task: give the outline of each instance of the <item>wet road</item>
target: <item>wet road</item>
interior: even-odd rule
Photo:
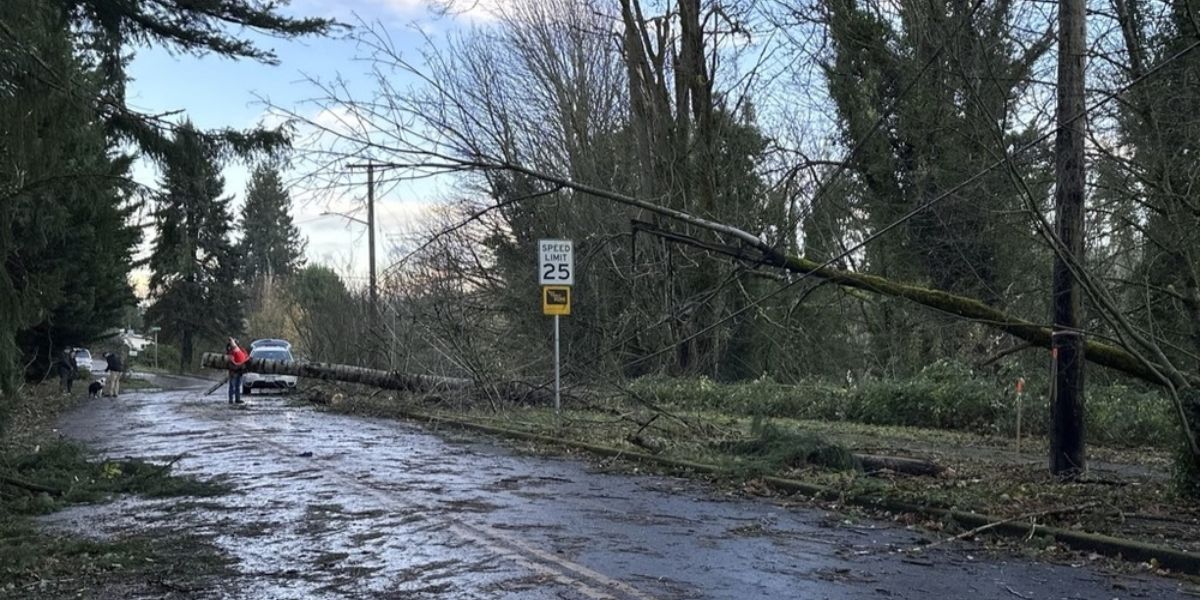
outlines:
[[[916,533],[881,523],[846,523],[824,511],[780,507],[768,502],[725,498],[698,484],[675,478],[595,473],[586,462],[519,455],[491,442],[444,437],[405,423],[320,413],[257,395],[248,410],[231,409],[217,393],[207,398],[191,390],[124,395],[119,401],[95,401],[64,419],[63,431],[109,456],[166,460],[184,454],[176,470],[203,477],[226,476],[237,492],[195,503],[190,510],[178,511],[180,501],[127,500],[102,507],[81,507],[53,515],[51,525],[104,534],[169,522],[211,535],[236,561],[237,573],[208,595],[227,598],[606,598],[618,599],[753,598],[848,599],[852,598],[1089,599],[1182,597],[1173,581],[1150,578],[1113,577],[1088,568],[1035,563],[1019,558],[990,556],[969,545],[950,545],[913,558],[894,551],[917,543]]]

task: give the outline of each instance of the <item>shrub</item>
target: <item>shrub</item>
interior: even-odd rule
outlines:
[[[1003,395],[999,393],[995,384],[979,377],[964,365],[946,361],[939,361],[927,367],[912,379],[890,380],[867,380],[851,392],[847,419],[870,424],[918,426],[947,429],[984,430],[993,428],[1003,407]]]
[[[1177,419],[1173,417],[1169,400],[1156,390],[1137,389],[1121,384],[1104,386],[1092,386],[1085,400],[1086,431],[1090,440],[1108,445],[1123,446],[1150,445],[1167,445],[1175,440],[1178,427]]]
[[[180,361],[180,352],[175,346],[167,344],[159,344],[157,348],[158,355],[158,367],[161,369],[173,370],[177,369]],[[155,364],[155,357],[156,349],[154,344],[148,346],[135,357],[130,357],[130,362],[134,367],[149,368],[153,368]]]
[[[648,377],[635,380],[630,387],[634,393],[671,407],[686,410],[714,411],[734,415],[836,421],[845,420],[870,424],[925,427],[1010,435],[1015,435],[1017,407],[1011,384],[978,373],[963,364],[940,360],[907,379],[867,379],[851,385],[815,380],[783,385],[764,378],[750,382],[722,384],[703,378]],[[1149,445],[1168,446],[1175,437],[1176,424],[1168,400],[1156,389],[1123,384],[1101,385],[1089,385],[1086,401],[1087,437],[1092,442],[1121,446]],[[1047,433],[1049,414],[1045,380],[1030,379],[1023,403],[1022,434],[1039,435]]]

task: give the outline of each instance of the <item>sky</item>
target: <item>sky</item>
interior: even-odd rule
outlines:
[[[341,75],[354,91],[369,92],[365,63],[356,60],[356,46],[352,40],[330,38],[290,40],[248,35],[277,54],[280,64],[273,66],[247,60],[237,61],[210,56],[174,55],[161,48],[139,48],[128,70],[133,80],[127,90],[129,105],[152,114],[180,110],[200,128],[249,128],[264,122],[272,123],[271,114],[263,100],[307,114],[317,109],[304,106],[303,101],[316,93],[307,77],[326,79]],[[288,15],[327,17],[349,24],[378,23],[387,28],[402,53],[414,55],[425,34],[436,38],[460,27],[485,26],[490,19],[488,1],[459,4],[451,15],[439,9],[438,0],[295,0],[282,11]],[[365,175],[362,190],[332,202],[309,200],[294,189],[293,217],[308,241],[307,261],[333,266],[354,285],[364,285],[367,273],[367,238],[364,226],[335,216],[322,216],[323,211],[350,212],[364,219]],[[445,198],[437,186],[425,184],[396,188],[376,198],[377,246],[381,271],[403,233],[410,230],[423,213]],[[225,195],[233,197],[234,215],[240,213],[250,168],[246,164],[232,163],[224,167]],[[156,188],[159,173],[156,166],[148,161],[139,161],[133,174],[139,182]],[[143,289],[148,273],[134,273],[135,284]],[[141,248],[147,254],[152,233]]]

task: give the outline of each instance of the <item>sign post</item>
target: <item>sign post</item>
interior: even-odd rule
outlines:
[[[571,313],[571,292],[574,280],[573,257],[573,243],[569,240],[543,239],[538,242],[539,253],[538,276],[542,291],[542,300],[543,314],[554,316],[554,330],[555,410],[556,414],[561,413],[560,380],[560,317]]]
[[[158,369],[159,366],[158,361],[159,354],[158,337],[159,332],[162,328],[158,326],[154,326],[150,328],[150,331],[154,333],[154,346],[155,350],[154,357],[154,368]]]

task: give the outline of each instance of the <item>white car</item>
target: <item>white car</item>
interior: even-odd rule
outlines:
[[[74,356],[76,360],[77,367],[81,376],[90,375],[93,370],[93,359],[89,350],[82,348],[78,348],[74,350]]]
[[[298,378],[290,375],[282,375],[262,374],[250,372],[243,375],[242,383],[243,393],[247,395],[251,394],[253,389],[280,389],[290,392],[295,390]],[[263,345],[265,346],[254,347],[250,352],[250,358],[258,358],[282,361],[293,361],[290,346]]]

